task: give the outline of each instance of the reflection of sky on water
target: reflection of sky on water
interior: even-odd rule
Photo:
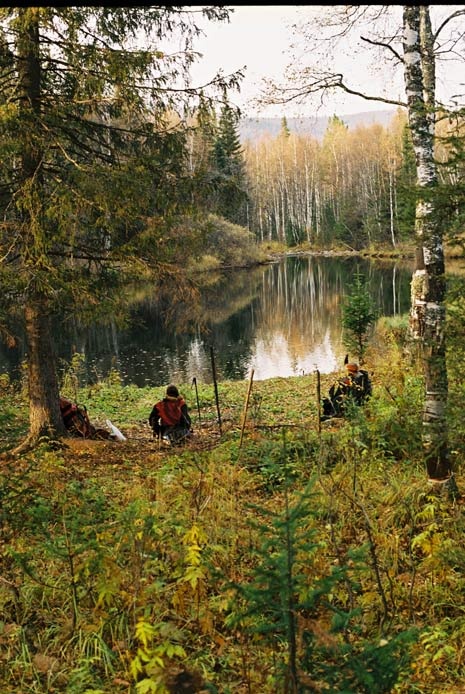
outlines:
[[[133,324],[125,329],[118,329],[114,323],[83,328],[72,323],[68,336],[61,323],[56,336],[56,349],[64,364],[69,364],[73,351],[85,355],[85,369],[81,381],[93,382],[106,377],[115,368],[121,376],[124,384],[132,383],[141,386],[162,386],[170,382],[191,383],[194,376],[199,382],[212,383],[212,348],[218,380],[240,380],[248,378],[253,368],[255,380],[312,373],[317,369],[324,374],[340,369],[346,350],[342,344],[341,305],[357,266],[369,277],[372,295],[382,315],[400,314],[408,310],[410,298],[410,269],[396,270],[393,265],[383,268],[355,259],[296,257],[252,270],[237,270],[224,277],[221,284],[204,289],[200,311],[205,323],[201,328],[196,322],[190,330],[178,332],[164,325],[159,305],[152,291],[144,296],[142,289],[133,309]],[[24,355],[9,350],[7,354],[0,345],[0,372],[12,372]]]
[[[283,335],[275,335],[272,341],[256,340],[254,344],[254,355],[247,365],[249,377],[252,368],[254,371],[254,380],[261,380],[270,378],[270,374],[283,377],[305,375],[318,369],[321,373],[329,373],[335,371],[341,364],[334,351],[328,330],[321,342],[302,355],[296,356],[293,346]]]
[[[195,337],[189,346],[186,356],[185,368],[188,373],[195,375],[196,373],[200,373],[204,371],[206,366],[205,361],[206,361],[202,341]]]

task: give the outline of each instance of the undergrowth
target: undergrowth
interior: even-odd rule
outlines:
[[[86,405],[92,421],[112,420],[127,436],[127,442],[76,442],[57,451],[45,445],[21,458],[2,457],[0,483],[0,692],[7,694],[92,694],[198,692],[225,694],[264,694],[308,692],[430,694],[461,691],[464,666],[465,530],[461,503],[431,493],[421,459],[421,376],[403,362],[397,343],[384,335],[366,356],[373,382],[373,396],[363,409],[356,408],[347,419],[317,424],[316,374],[254,383],[246,413],[247,382],[218,383],[221,428],[212,384],[198,384],[199,410],[191,385],[179,385],[190,406],[196,434],[185,448],[160,449],[151,437],[147,422],[151,407],[165,389],[122,387],[117,374],[89,388],[81,382],[78,361],[71,366],[63,381],[64,393]],[[0,391],[1,450],[11,448],[27,431],[27,405],[22,388],[2,379]],[[459,424],[460,403],[453,402],[450,441],[458,461],[463,451],[463,427]],[[322,375],[322,394],[328,389],[335,375]],[[463,389],[455,388],[453,372],[450,391],[459,398]]]

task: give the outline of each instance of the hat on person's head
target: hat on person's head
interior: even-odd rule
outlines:
[[[168,386],[166,392],[167,396],[173,397],[177,397],[179,396],[179,392],[176,386],[172,384]]]
[[[346,366],[347,370],[352,373],[356,373],[359,369],[359,367],[357,363],[348,363]]]

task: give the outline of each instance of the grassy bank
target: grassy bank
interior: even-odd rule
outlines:
[[[107,694],[154,692],[217,692],[223,694],[272,694],[292,691],[438,693],[461,691],[463,677],[464,525],[461,499],[454,503],[430,493],[420,454],[422,377],[403,360],[393,332],[379,334],[367,358],[375,392],[366,408],[355,410],[348,419],[318,424],[317,374],[253,382],[246,416],[248,381],[218,383],[220,420],[212,384],[198,384],[198,397],[190,384],[179,385],[191,409],[195,435],[185,448],[164,448],[152,439],[147,420],[153,402],[163,394],[163,388],[121,387],[116,373],[108,381],[78,391],[78,400],[86,404],[93,423],[114,422],[128,438],[126,442],[68,440],[61,450],[46,444],[28,456],[12,460],[5,453],[27,430],[27,405],[21,392],[4,382],[1,392],[1,460],[0,691],[9,694],[53,692]],[[464,449],[460,411],[465,401],[451,413],[452,446],[458,461]],[[326,394],[334,375],[322,375],[321,391]],[[460,467],[456,479],[462,488]]]

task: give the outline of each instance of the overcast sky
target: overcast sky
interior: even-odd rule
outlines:
[[[282,116],[285,109],[287,115],[302,115],[302,107],[293,105],[268,107],[260,112],[250,103],[259,93],[261,80],[265,77],[282,78],[285,68],[291,60],[289,51],[295,37],[292,25],[303,19],[310,21],[315,12],[319,11],[320,6],[235,6],[229,24],[222,22],[206,22],[205,27],[206,36],[196,43],[196,49],[205,56],[192,70],[193,77],[201,82],[208,79],[215,70],[222,68],[225,75],[247,65],[245,80],[243,80],[240,94],[231,93],[231,100],[240,106],[244,116],[256,114]],[[358,98],[340,95],[324,108],[319,115],[332,115],[335,111],[339,114],[372,110],[382,110],[388,107],[380,103],[364,102]],[[359,71],[361,66],[354,61],[352,72]],[[343,60],[348,60],[349,56],[346,52]],[[361,71],[366,75],[366,65]]]
[[[196,43],[196,49],[205,56],[192,70],[194,80],[200,82],[207,81],[220,67],[227,74],[247,65],[247,69],[240,94],[231,93],[231,100],[241,107],[243,116],[296,116],[309,115],[308,110],[314,114],[314,109],[293,105],[268,107],[264,110],[259,110],[251,102],[259,93],[261,80],[265,77],[280,79],[291,59],[289,51],[296,37],[291,25],[303,20],[310,26],[315,13],[328,11],[329,7],[317,6],[235,6],[229,22],[205,22],[206,37]],[[397,76],[392,82],[389,71],[383,60],[373,64],[373,59],[361,42],[352,43],[341,50],[339,69],[343,70],[347,80],[352,79],[354,86],[369,89],[372,93],[383,94],[395,99],[404,99],[402,71],[397,71]],[[379,102],[365,101],[357,97],[345,96],[341,93],[317,112],[320,116],[342,115],[363,111],[384,110],[391,107]],[[458,6],[437,6],[443,11],[453,11]],[[451,79],[452,71],[450,64],[445,74]],[[438,71],[438,91],[441,87],[441,76]],[[395,8],[401,15],[402,5]],[[462,75],[463,69],[453,74]],[[431,6],[432,13],[437,9]]]

